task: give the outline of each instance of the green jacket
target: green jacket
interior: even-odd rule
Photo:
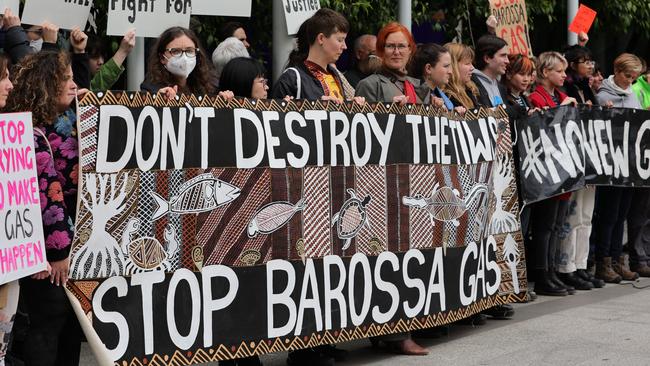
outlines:
[[[645,109],[650,108],[650,84],[646,79],[645,75],[641,75],[637,80],[632,86],[632,88],[641,103],[641,106]]]
[[[124,66],[118,66],[112,58],[107,62],[101,66],[99,70],[91,80],[91,91],[96,92],[104,92],[111,89],[117,81],[121,75],[124,70]]]

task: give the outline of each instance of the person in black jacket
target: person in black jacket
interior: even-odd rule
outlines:
[[[491,107],[495,107],[505,103],[505,98],[507,94],[505,87],[497,80],[506,73],[506,68],[509,62],[508,57],[508,45],[504,39],[488,34],[479,38],[476,45],[475,69],[472,74],[472,80],[478,88],[479,92],[478,101],[480,105]]]
[[[361,102],[361,97],[354,98],[354,89],[347,81],[341,72],[337,70],[334,64],[346,48],[345,39],[349,30],[349,23],[342,15],[330,9],[322,8],[300,26],[298,33],[298,48],[291,53],[289,57],[288,67],[276,82],[271,93],[273,98],[280,98],[291,97],[296,99],[345,101],[354,99]]]

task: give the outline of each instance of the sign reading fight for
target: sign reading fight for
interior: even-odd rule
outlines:
[[[495,16],[497,21],[496,35],[504,39],[508,44],[510,53],[521,54],[529,56],[533,55],[529,34],[526,5],[524,0],[489,0],[491,14]]]
[[[305,20],[309,18],[320,9],[320,0],[281,0],[283,4],[283,8],[285,16],[288,34],[289,35],[294,35],[297,33],[300,26]]]
[[[252,0],[239,0],[235,1],[225,0],[192,0],[192,14],[197,15],[225,16],[242,17],[251,17]]]
[[[504,108],[469,111],[462,116],[422,105],[359,104],[317,101],[235,100],[185,94],[173,101],[141,93],[110,93],[100,96],[89,94],[80,102],[80,160],[79,199],[68,287],[77,299],[78,314],[93,348],[117,364],[187,365],[316,346],[446,324],[496,305],[525,298],[526,281],[509,126]]]
[[[45,270],[47,266],[46,261],[45,245],[41,219],[41,211],[32,126],[31,113],[0,114],[0,214],[2,225],[0,232],[0,284],[15,280]]]
[[[0,0],[0,13],[4,13],[5,9],[9,9],[15,14],[19,14],[19,6],[20,0]]]
[[[178,26],[189,28],[190,18],[192,10],[192,0],[146,0],[142,1],[124,0],[108,0],[108,14],[107,35],[123,36],[126,29],[136,28],[136,36],[158,38],[162,32],[171,27]]]
[[[71,29],[78,27],[83,30],[88,20],[93,1],[91,0],[26,0],[21,20],[24,24],[40,25],[45,21],[50,22],[58,26],[62,29]]]

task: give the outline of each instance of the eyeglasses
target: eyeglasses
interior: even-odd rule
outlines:
[[[265,86],[268,85],[268,79],[264,78],[260,78],[256,80],[256,82],[260,82],[261,84]]]
[[[196,57],[196,56],[199,52],[199,48],[188,48],[184,49],[180,48],[168,48],[164,50],[168,52],[174,57],[178,57],[184,53],[187,57],[192,58]]]
[[[595,61],[591,60],[583,60],[578,62],[579,64],[582,63],[588,66],[593,66],[595,65]]]
[[[389,51],[392,52],[396,50],[400,51],[401,52],[410,47],[409,46],[409,45],[399,43],[401,44],[386,44],[384,47],[384,49]]]

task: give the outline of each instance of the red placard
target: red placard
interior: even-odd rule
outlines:
[[[582,4],[581,4],[576,15],[573,20],[569,27],[570,31],[578,34],[582,32],[588,33],[596,17],[597,12],[590,8]]]

